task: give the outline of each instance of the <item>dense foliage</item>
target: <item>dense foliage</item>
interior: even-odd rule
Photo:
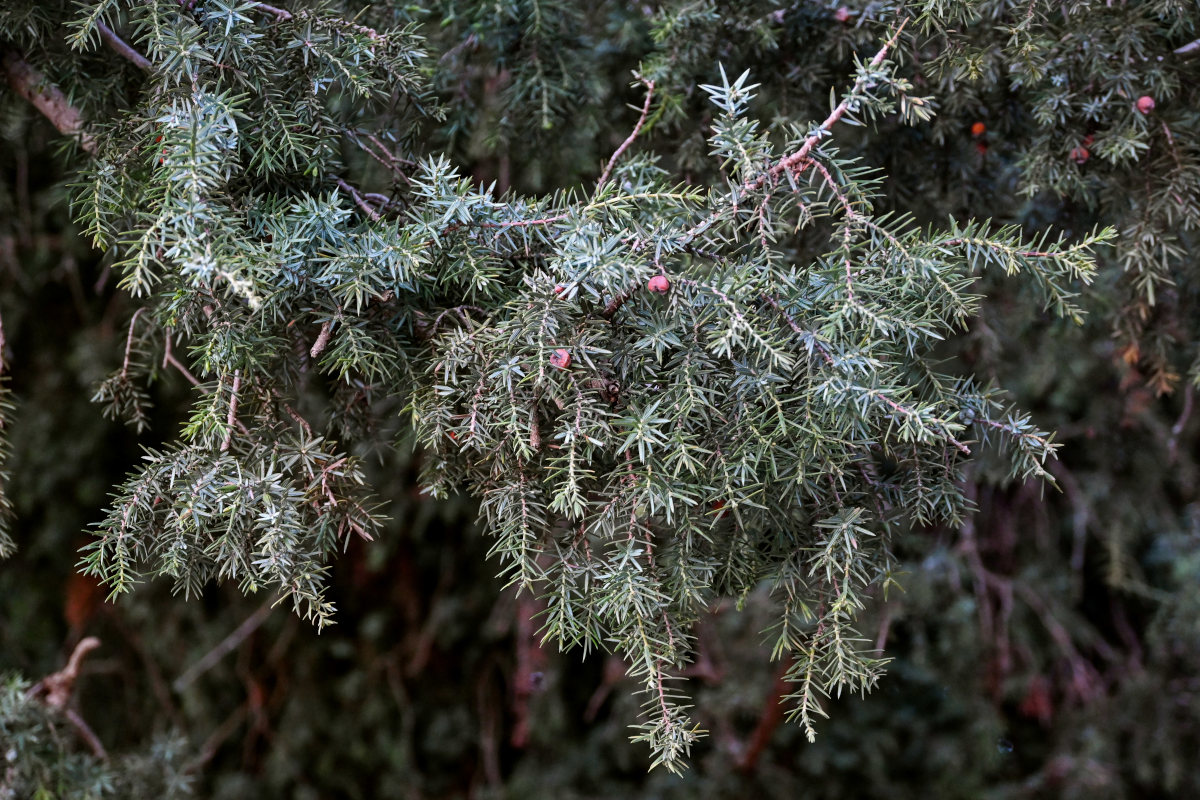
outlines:
[[[14,676],[0,706],[0,730],[25,731],[0,791],[109,792],[202,774],[213,797],[262,788],[446,796],[484,785],[515,794],[610,796],[651,764],[693,774],[650,777],[645,792],[724,795],[806,774],[820,796],[922,794],[943,780],[947,797],[1196,787],[1184,760],[1197,741],[1199,635],[1188,589],[1200,570],[1190,415],[1198,361],[1189,243],[1197,219],[1196,9],[1175,3],[627,4],[549,2],[346,5],[106,0],[95,4],[11,2],[0,12],[7,181],[2,191],[6,367],[17,404],[0,397],[6,473],[0,542],[4,649],[27,674],[50,673],[63,602],[70,646],[86,631],[124,648],[105,681],[152,689],[124,707],[84,692],[68,727]],[[75,753],[71,728],[85,741],[124,743],[132,754],[108,766]],[[183,753],[181,773],[156,771],[145,747]],[[26,581],[76,570],[58,598]]]

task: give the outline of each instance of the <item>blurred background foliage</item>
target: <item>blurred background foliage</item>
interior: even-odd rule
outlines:
[[[715,80],[718,62],[763,84],[753,110],[768,125],[824,116],[829,95],[898,15],[917,19],[903,56],[914,81],[940,105],[932,125],[839,130],[839,145],[885,173],[887,202],[927,223],[976,216],[1079,236],[1097,223],[1120,225],[1125,235],[1082,300],[1090,312],[1082,328],[1054,318],[1016,284],[984,278],[985,310],[944,357],[1001,385],[1064,445],[1052,470],[1060,487],[1005,482],[984,455],[971,466],[967,488],[980,510],[962,530],[920,529],[898,542],[904,589],[876,599],[864,626],[894,660],[877,692],[838,699],[815,744],[780,719],[778,665],[768,662],[766,590],[716,607],[699,628],[699,659],[688,671],[700,723],[711,732],[683,777],[646,769],[646,751],[627,742],[636,705],[613,658],[565,656],[536,647],[536,602],[503,590],[468,500],[431,501],[418,492],[421,453],[361,452],[389,519],[376,542],[352,541],[331,574],[338,624],[321,633],[293,615],[220,587],[186,603],[158,581],[113,604],[74,565],[116,482],[184,423],[188,385],[172,370],[148,375],[153,407],[149,430],[139,436],[88,402],[98,383],[120,363],[132,303],[71,220],[68,186],[81,156],[12,92],[0,104],[0,305],[6,338],[5,375],[17,405],[4,419],[16,555],[0,564],[0,670],[36,680],[57,670],[83,635],[101,639],[75,688],[79,711],[115,758],[104,778],[80,766],[73,785],[130,797],[190,790],[200,797],[596,798],[611,797],[1102,798],[1200,797],[1200,515],[1191,364],[1195,357],[1197,272],[1190,256],[1194,200],[1174,182],[1196,174],[1200,60],[1171,53],[1196,38],[1200,12],[1189,2],[663,3],[506,2],[347,5],[365,25],[417,22],[430,54],[426,66],[446,118],[425,127],[413,153],[445,152],[478,182],[530,194],[586,184],[633,126],[641,98],[630,70],[660,79],[661,106],[639,143],[679,177],[702,182],[713,175],[705,138],[711,109],[696,84]],[[387,192],[391,178],[349,144],[341,155],[369,189]],[[3,699],[8,736],[43,724],[13,688]],[[1123,85],[1158,98],[1156,115],[1138,120]],[[105,49],[75,59],[121,70]],[[12,46],[22,3],[3,11]],[[174,774],[149,757],[167,747]],[[1091,135],[1087,162],[1069,157]]]

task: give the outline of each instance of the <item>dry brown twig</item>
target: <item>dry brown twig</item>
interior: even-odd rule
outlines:
[[[597,192],[607,182],[616,163],[624,152],[630,147],[642,130],[648,117],[656,83],[652,80],[640,79],[647,89],[645,101],[638,120],[633,130],[612,155],[597,182]]]
[[[39,681],[27,690],[27,696],[39,700],[52,709],[63,714],[98,759],[107,760],[108,754],[99,739],[79,714],[69,707],[83,660],[91,651],[101,646],[99,638],[89,636],[81,640],[75,647],[65,667]]]
[[[72,106],[62,91],[47,80],[43,74],[15,53],[9,52],[3,55],[2,66],[10,86],[37,109],[63,134],[77,138],[81,148],[93,156],[97,153],[97,145],[95,138],[84,130],[82,116],[78,109]]]

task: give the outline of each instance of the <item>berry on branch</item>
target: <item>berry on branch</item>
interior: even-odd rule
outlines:
[[[668,292],[670,288],[670,282],[666,276],[661,274],[653,277],[648,281],[647,286],[648,290],[654,293],[664,294]]]

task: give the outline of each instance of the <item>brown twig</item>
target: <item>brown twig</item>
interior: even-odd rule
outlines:
[[[172,342],[172,335],[169,330],[165,338],[163,362],[163,367],[172,366],[178,371],[194,386],[200,389],[203,394],[207,394],[211,391],[200,384],[201,383],[187,367],[174,356]]]
[[[336,182],[339,187],[350,194],[356,205],[373,221],[378,222],[383,219],[378,212],[369,204],[364,199],[357,189],[352,186],[341,177],[337,177]]]
[[[849,110],[849,98],[862,89],[866,81],[865,77],[859,77],[849,94],[801,145],[797,151],[784,157],[754,179],[749,179],[736,190],[732,202],[734,209],[751,194],[764,186],[768,180],[774,181],[783,175],[795,171],[800,171],[804,165],[811,162],[810,153],[831,129]],[[681,235],[679,242],[685,248],[702,233],[720,219],[723,213],[719,208]],[[906,24],[906,19],[887,42],[879,50],[868,64],[869,68],[877,67],[885,58],[890,49],[894,46]]]
[[[326,320],[323,324],[316,340],[310,350],[310,358],[315,360],[326,348],[331,337],[332,321]]]
[[[1185,386],[1183,407],[1178,418],[1171,429],[1171,435],[1167,445],[1169,463],[1174,463],[1177,458],[1177,448],[1179,439],[1187,424],[1193,411],[1195,388],[1193,382],[1189,381]],[[0,347],[2,347],[2,331],[0,331]]]
[[[624,304],[641,288],[641,284],[635,283],[622,292],[614,296],[604,308],[601,312],[601,316],[607,319],[611,319]]]
[[[285,10],[261,2],[259,3],[255,3],[255,7],[263,11],[273,14],[278,20],[283,21],[290,20],[294,17],[291,13]]]
[[[113,50],[121,56],[132,63],[140,69],[147,71],[152,71],[152,62],[118,36],[118,35],[101,20],[97,20],[97,28],[103,41]]]
[[[368,132],[363,132],[363,136],[379,150],[378,152],[365,144],[359,137],[359,133],[352,130],[347,133],[358,147],[386,169],[407,184],[411,185],[411,180],[402,167],[413,168],[417,166],[416,162],[398,156],[394,153],[375,135]]]
[[[49,706],[57,710],[65,708],[70,699],[84,657],[101,645],[100,640],[92,635],[81,640],[75,647],[65,668],[42,679],[27,691],[28,696],[40,698]]]
[[[908,408],[897,403],[883,394],[876,392],[875,396],[891,408],[904,416],[913,417],[917,416],[916,412]],[[966,455],[970,455],[971,451],[969,447],[952,436],[947,430],[943,429],[942,434],[943,438],[961,452]],[[945,423],[940,420],[936,420],[944,425]]]
[[[513,674],[513,710],[514,720],[510,736],[510,743],[514,748],[522,749],[528,745],[531,727],[529,709],[531,696],[541,688],[547,655],[541,648],[535,619],[546,609],[543,602],[524,594],[516,602],[516,623],[514,632],[516,655],[516,668]]]
[[[285,411],[296,423],[300,425],[309,439],[312,439],[314,435],[312,427],[283,397],[278,391],[272,388],[271,392],[275,398],[283,407]]]
[[[797,151],[783,158],[764,173],[744,184],[738,194],[742,197],[759,189],[769,180],[775,180],[807,159],[809,154],[820,141],[845,114],[849,109],[849,98],[841,102],[819,126],[816,131],[809,135]],[[868,69],[877,67],[886,59],[887,54],[897,41],[907,22],[905,19],[889,40],[885,43],[868,64]],[[859,77],[848,96],[852,96],[862,89],[866,82],[866,77]]]
[[[196,757],[185,766],[182,771],[186,774],[192,774],[198,771],[213,758],[220,747],[237,729],[245,720],[248,714],[248,702],[244,702],[237,707],[205,741]]]
[[[633,130],[612,155],[597,182],[597,192],[607,182],[614,167],[621,155],[630,147],[642,130],[648,117],[655,87],[655,81],[642,79],[642,83],[647,87],[645,102],[641,110],[639,118]]]
[[[237,410],[241,385],[240,369],[235,371],[227,417],[227,426],[225,436],[220,449],[223,452],[228,451],[231,445],[233,432],[235,426],[237,422]]]
[[[8,52],[3,56],[2,65],[10,86],[19,94],[38,109],[61,133],[77,138],[82,149],[94,156],[98,150],[95,138],[84,130],[81,114],[78,109],[71,105],[62,91],[48,81],[43,74],[13,52]]]
[[[63,714],[84,740],[97,758],[103,761],[108,761],[108,754],[102,743],[94,732],[78,712],[73,709],[64,709]]]
[[[266,621],[274,606],[274,600],[268,600],[212,649],[190,667],[173,682],[172,687],[176,692],[181,692],[203,674],[213,667],[223,658],[237,647]]]
[[[129,370],[134,333],[137,320],[145,310],[145,307],[141,307],[133,314],[129,325],[125,350],[121,373],[122,379],[126,378]]]
[[[63,714],[89,746],[96,757],[102,760],[108,760],[108,754],[99,739],[79,714],[72,709],[68,708],[83,659],[88,653],[102,645],[98,638],[90,636],[81,640],[75,647],[66,665],[63,669],[44,678],[28,689],[27,696],[41,700],[47,706]]]
[[[754,769],[770,741],[773,734],[783,720],[784,710],[782,699],[788,692],[789,685],[786,679],[787,674],[791,666],[791,659],[785,659],[780,665],[776,673],[772,688],[769,692],[758,721],[738,765],[738,769],[743,772],[749,772]]]

